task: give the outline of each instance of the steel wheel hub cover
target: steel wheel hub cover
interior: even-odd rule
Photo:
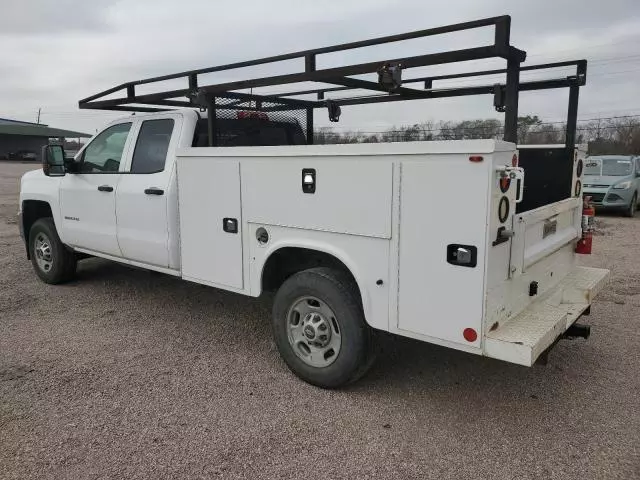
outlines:
[[[331,330],[326,319],[319,313],[308,313],[303,320],[303,332],[308,341],[312,342],[316,347],[324,347],[329,343],[331,336]]]
[[[341,347],[341,334],[339,324],[332,309],[326,303],[315,297],[307,296],[295,300],[287,315],[287,331],[289,342],[295,354],[307,364],[311,366],[320,368],[328,366],[336,360]]]
[[[38,233],[35,239],[34,251],[38,267],[44,272],[49,272],[53,265],[53,254],[50,239],[43,233]]]

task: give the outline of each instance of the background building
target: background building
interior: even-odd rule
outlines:
[[[50,140],[55,138],[62,142],[66,139],[77,139],[90,137],[91,135],[84,133],[54,128],[47,125],[0,118],[0,160],[19,160],[40,161],[41,151],[42,146],[48,144]]]

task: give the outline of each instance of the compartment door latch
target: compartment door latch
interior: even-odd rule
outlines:
[[[474,268],[477,264],[477,247],[469,245],[453,244],[447,245],[447,262],[453,265]]]
[[[316,190],[316,169],[306,168],[302,170],[302,189],[303,193],[314,194]]]
[[[224,218],[223,221],[223,231],[228,233],[237,234],[238,232],[238,220],[235,218]]]

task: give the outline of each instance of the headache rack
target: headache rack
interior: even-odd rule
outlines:
[[[302,121],[307,143],[313,144],[314,110],[320,108],[327,110],[331,121],[338,121],[342,107],[375,103],[477,95],[493,95],[493,104],[497,111],[504,112],[504,140],[517,143],[519,92],[569,87],[565,148],[572,153],[575,146],[579,88],[586,83],[586,60],[580,60],[522,66],[527,53],[510,45],[510,16],[500,16],[468,22],[264,58],[166,75],[125,83],[83,99],[78,103],[81,109],[117,110],[151,112],[187,107],[208,109],[208,145],[216,146],[216,118],[229,118],[231,114],[258,112],[293,117]],[[494,41],[491,45],[406,57],[402,57],[316,70],[316,61],[319,55],[474,29],[494,27]],[[301,72],[214,84],[200,85],[200,75],[280,62],[301,59]],[[403,78],[405,73],[413,68],[485,59],[501,58],[506,60],[506,68],[452,74]],[[507,74],[504,82],[485,85],[435,89],[434,83],[438,81],[490,75]],[[520,72],[575,66],[575,73],[564,77],[524,82],[520,82]],[[148,94],[138,94],[135,87],[182,78],[185,82],[184,88]],[[313,82],[332,86],[273,94],[253,93],[257,89],[292,84]],[[367,91],[364,95],[328,98],[336,92],[352,92]],[[375,80],[354,77],[368,74],[378,75]],[[107,98],[120,91],[125,92],[126,96]]]

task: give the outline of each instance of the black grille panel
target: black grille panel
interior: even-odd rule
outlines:
[[[302,145],[308,143],[304,129],[307,122],[307,111],[303,109],[295,109],[278,105],[274,103],[233,100],[219,97],[216,101],[214,129],[215,135],[214,145],[222,147],[247,146]],[[207,118],[202,118],[197,125],[193,143],[195,147],[209,146],[208,135],[208,122]]]
[[[534,148],[524,146],[519,148],[519,166],[525,169],[524,188],[524,196],[522,202],[516,205],[516,212],[521,213],[572,197],[573,192],[572,180],[574,167],[573,160],[574,156],[573,152],[567,153],[566,147]],[[551,176],[549,172],[555,172]]]
[[[585,196],[590,196],[593,203],[602,203],[604,199],[605,195],[604,193],[593,193],[591,194],[585,194]]]

